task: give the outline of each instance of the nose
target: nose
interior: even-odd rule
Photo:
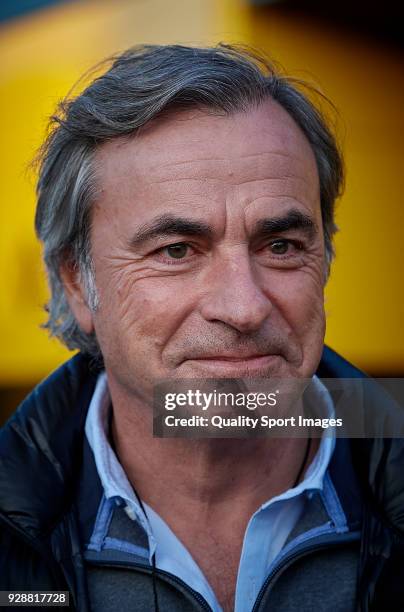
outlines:
[[[272,307],[271,301],[261,288],[258,279],[251,266],[250,260],[247,254],[239,254],[216,262],[207,282],[208,289],[200,305],[200,311],[205,320],[212,322],[222,322],[243,333],[257,331],[270,314]]]

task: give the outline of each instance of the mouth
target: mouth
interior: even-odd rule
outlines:
[[[280,360],[281,356],[277,354],[253,354],[244,356],[222,355],[217,355],[209,357],[205,357],[188,359],[187,362],[194,368],[211,374],[233,377],[261,376],[267,374],[269,369]]]
[[[273,354],[247,354],[243,355],[239,353],[235,354],[217,354],[209,356],[198,357],[192,358],[192,360],[199,361],[209,361],[232,362],[242,362],[249,361],[262,358],[274,356]]]

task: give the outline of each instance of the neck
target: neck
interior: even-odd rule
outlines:
[[[307,438],[266,438],[224,439],[212,438],[200,439],[154,438],[152,432],[152,414],[149,406],[139,406],[118,387],[111,383],[110,389],[113,406],[112,436],[118,458],[129,480],[142,500],[162,514],[166,504],[196,509],[202,506],[211,512],[215,508],[222,508],[228,503],[233,506],[236,501],[240,510],[243,506],[246,512],[251,514],[264,502],[293,486],[299,473],[302,477],[318,448],[318,439],[311,440],[310,449],[307,455]]]

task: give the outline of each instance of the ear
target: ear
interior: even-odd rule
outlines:
[[[87,298],[84,284],[80,279],[80,273],[77,266],[67,260],[66,262],[62,263],[59,270],[65,291],[65,294],[71,310],[79,326],[83,332],[89,334],[94,331],[93,314],[87,303]]]

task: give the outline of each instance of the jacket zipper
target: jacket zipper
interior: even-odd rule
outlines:
[[[156,569],[155,574],[157,576],[168,577],[173,582],[181,586],[181,587],[192,595],[206,612],[213,612],[210,606],[202,595],[193,589],[178,577],[164,570]],[[85,559],[86,563],[94,565],[101,565],[107,567],[134,569],[138,569],[143,572],[152,574],[152,569],[147,566],[140,564],[124,562],[103,560]]]
[[[251,612],[257,612],[267,589],[274,576],[285,570],[296,560],[314,552],[331,546],[336,547],[351,542],[360,540],[360,532],[349,532],[342,534],[335,534],[335,531],[331,531],[315,538],[315,542],[304,544],[287,555],[273,568],[265,580],[257,596]],[[154,575],[158,576],[167,577],[173,582],[179,585],[186,591],[191,594],[206,612],[213,612],[205,598],[179,578],[171,573],[157,568]],[[152,568],[141,564],[115,561],[114,562],[98,559],[85,559],[86,563],[111,567],[124,567],[128,569],[137,569],[146,573],[152,573]],[[34,540],[18,529],[16,529],[24,539],[28,542],[39,552],[47,558],[42,549],[37,546]],[[59,575],[59,567],[54,563],[56,575]],[[10,523],[6,518],[5,523]],[[0,518],[4,518],[1,514]]]
[[[336,547],[351,542],[359,540],[360,536],[359,532],[350,532],[343,534],[339,534],[336,539],[334,532],[330,538],[327,533],[326,535],[321,537],[321,541],[319,541],[320,538],[316,538],[316,541],[309,544],[303,545],[286,555],[271,571],[265,580],[259,592],[251,612],[258,612],[259,607],[271,581],[272,581],[275,575],[280,573],[289,567],[294,562],[298,559],[328,547]]]
[[[270,583],[275,575],[283,571],[298,559],[315,552],[331,546],[336,547],[359,539],[359,532],[354,532],[343,534],[339,534],[336,539],[334,531],[331,538],[328,534],[321,535],[321,539],[316,537],[316,541],[309,544],[303,545],[286,556],[282,560],[277,566],[275,566],[265,580],[259,592],[251,612],[258,612],[259,607]],[[212,609],[202,595],[193,589],[178,577],[164,570],[156,569],[156,576],[168,577],[173,582],[179,585],[196,599],[203,609],[208,612],[212,612]],[[138,569],[146,573],[151,573],[151,569],[147,566],[140,564],[116,561],[112,562],[104,560],[92,560],[87,559],[86,562],[95,565],[100,565],[108,567],[124,567],[128,569]]]

